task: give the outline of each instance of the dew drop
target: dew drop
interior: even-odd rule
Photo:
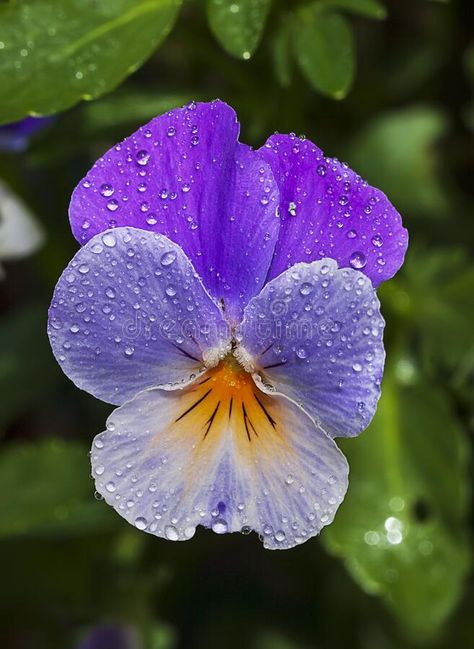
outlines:
[[[355,269],[360,269],[364,268],[367,262],[366,263],[366,258],[364,254],[359,251],[355,251],[351,256],[349,262],[351,267]]]
[[[137,162],[140,166],[146,166],[150,158],[150,153],[145,150],[141,150],[137,152],[135,157]]]
[[[167,525],[165,528],[165,535],[167,539],[173,541],[177,541],[179,537],[176,527],[172,525]]]
[[[135,527],[140,530],[145,530],[147,526],[147,520],[143,517],[137,517],[134,522],[135,523]]]
[[[171,250],[172,251],[165,252],[161,257],[160,261],[162,266],[166,267],[171,265],[176,259],[177,258],[177,254],[175,251]]]
[[[225,534],[228,530],[228,526],[225,520],[221,519],[218,519],[212,523],[212,529],[215,533],[220,534]]]
[[[307,282],[306,282],[301,285],[300,290],[300,294],[304,296],[310,295],[313,291],[313,285]]]
[[[100,186],[100,194],[104,197],[109,197],[113,195],[114,191],[114,190],[113,186],[107,183],[105,183]]]
[[[383,243],[383,239],[381,235],[375,235],[371,240],[373,245],[378,248],[382,247]]]
[[[296,352],[297,357],[301,359],[305,359],[307,356],[307,352],[305,348],[301,347],[297,349]]]

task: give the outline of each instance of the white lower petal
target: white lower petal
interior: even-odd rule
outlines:
[[[323,526],[331,522],[347,488],[348,463],[335,444],[297,405],[280,395],[268,396],[257,388],[249,374],[228,365],[224,362],[181,392],[167,392],[157,389],[143,391],[112,414],[107,423],[107,430],[95,438],[92,451],[92,465],[97,489],[123,517],[140,529],[170,540],[185,540],[192,537],[198,524],[212,529],[217,533],[257,530],[267,548],[289,548],[317,534]]]

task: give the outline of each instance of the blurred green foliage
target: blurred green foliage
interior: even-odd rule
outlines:
[[[16,43],[0,52],[0,113],[4,122],[33,110],[56,111],[112,89],[149,56],[149,61],[112,93],[65,112],[21,154],[0,154],[0,174],[37,214],[47,232],[46,246],[33,258],[6,265],[6,277],[0,284],[0,567],[2,573],[0,640],[1,649],[72,649],[87,630],[101,623],[125,622],[138,628],[144,649],[203,648],[298,649],[398,649],[471,647],[474,641],[474,583],[470,574],[473,529],[470,511],[472,433],[474,426],[474,234],[472,181],[474,169],[474,43],[472,37],[472,9],[469,2],[342,0],[235,0],[188,0],[169,38],[155,51],[161,36],[172,26],[178,2],[81,0],[54,1],[9,0],[0,6],[0,41]],[[402,213],[410,234],[410,248],[402,271],[379,289],[386,321],[387,371],[378,413],[367,432],[343,445],[351,466],[350,490],[332,526],[316,539],[288,552],[264,552],[254,535],[218,537],[202,529],[190,543],[172,544],[135,531],[94,497],[87,454],[92,436],[101,430],[110,409],[77,389],[63,376],[49,350],[45,329],[47,308],[56,279],[76,249],[66,216],[71,190],[99,155],[154,115],[191,99],[223,98],[235,107],[242,122],[242,140],[259,146],[273,130],[306,134],[328,153],[344,159],[372,183],[382,188]],[[102,72],[72,79],[89,65],[97,65]],[[59,36],[45,33],[45,15]],[[27,44],[31,33],[39,33],[33,49]]]

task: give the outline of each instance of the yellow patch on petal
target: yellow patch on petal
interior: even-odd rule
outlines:
[[[174,421],[170,422],[166,430],[159,433],[159,439],[169,438],[169,442],[189,441],[190,435],[194,440],[194,453],[193,464],[198,463],[201,468],[214,453],[215,449],[225,443],[232,444],[240,459],[256,460],[261,461],[265,458],[277,459],[281,455],[287,457],[291,450],[282,426],[281,405],[274,399],[260,391],[256,386],[252,378],[232,356],[228,356],[216,367],[209,370],[195,383],[180,394],[179,404]]]

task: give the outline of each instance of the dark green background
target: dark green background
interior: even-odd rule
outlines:
[[[136,625],[145,649],[185,648],[202,649],[407,649],[421,646],[438,649],[474,646],[474,584],[470,570],[472,518],[470,504],[474,355],[473,179],[474,175],[474,21],[471,3],[400,0],[386,2],[388,17],[381,21],[349,17],[356,39],[357,75],[348,97],[338,102],[317,93],[282,44],[281,24],[304,3],[274,1],[261,44],[249,62],[230,57],[212,37],[202,1],[186,2],[174,30],[149,61],[109,95],[66,111],[21,154],[0,154],[0,174],[35,211],[47,232],[47,243],[35,257],[6,265],[6,279],[0,283],[0,645],[4,649],[60,649],[74,647],[88,628],[108,621]],[[218,97],[233,105],[241,120],[243,141],[259,147],[273,131],[304,133],[330,155],[339,156],[386,193],[402,214],[411,238],[405,267],[380,292],[386,324],[387,366],[379,412],[367,433],[342,445],[352,466],[350,491],[332,526],[318,538],[290,551],[265,551],[254,534],[219,537],[203,529],[188,543],[174,544],[137,532],[94,496],[87,454],[92,437],[101,430],[110,408],[76,389],[62,374],[51,355],[45,331],[48,304],[56,279],[77,248],[68,226],[67,209],[72,189],[99,155],[154,115],[193,98],[206,100]],[[396,516],[403,526],[403,542],[393,546],[372,541],[383,536],[385,519]],[[290,51],[299,37],[292,31]]]

